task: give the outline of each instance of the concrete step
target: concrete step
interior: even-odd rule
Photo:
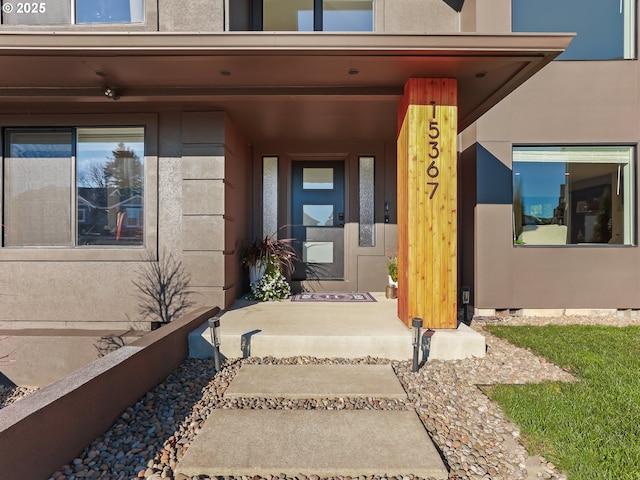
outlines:
[[[291,476],[302,474],[322,477],[372,475],[414,475],[425,478],[447,479],[448,473],[415,411],[273,410],[214,410],[195,440],[186,452],[177,469],[176,479],[180,473],[188,479],[198,475],[219,476],[260,476],[285,474]]]
[[[413,357],[412,331],[397,318],[397,301],[386,299],[382,293],[372,292],[376,302],[359,303],[251,302],[239,299],[234,306],[220,315],[221,331],[221,353],[228,358],[266,357],[271,356],[278,358],[305,356],[324,358],[360,358],[369,356],[397,360],[409,360]],[[461,323],[458,329],[435,331],[424,337],[421,359],[452,359],[484,356],[486,344],[483,336]],[[207,358],[212,356],[211,335],[206,322],[189,336],[190,357],[195,358]]]
[[[415,410],[285,410],[219,409],[212,412],[176,469],[176,480],[202,475],[213,478],[220,476],[313,475],[323,477],[373,475],[413,475],[424,478],[447,479],[448,472]],[[281,365],[244,365],[229,386],[224,396],[304,398],[335,398],[343,394],[378,397],[406,397],[397,378],[389,365]]]
[[[406,393],[390,365],[244,365],[226,390],[224,396],[228,398],[287,398],[294,399],[317,398],[352,398],[367,397],[405,399]]]

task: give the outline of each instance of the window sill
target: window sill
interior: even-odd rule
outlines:
[[[72,262],[99,262],[110,261],[125,262],[142,261],[147,259],[151,256],[156,258],[156,252],[148,248],[142,247],[119,248],[119,247],[104,248],[96,247],[81,247],[75,248],[57,247],[5,247],[0,250],[0,262],[31,261]]]

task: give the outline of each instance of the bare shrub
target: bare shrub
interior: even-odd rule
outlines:
[[[191,280],[190,275],[186,272],[180,259],[176,258],[172,253],[163,252],[157,261],[149,255],[138,273],[138,277],[133,282],[139,293],[138,311],[145,318],[149,318],[162,324],[169,323],[195,304],[190,298],[193,292],[189,286]]]

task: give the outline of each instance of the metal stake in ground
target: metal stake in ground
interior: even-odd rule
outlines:
[[[413,333],[413,367],[412,371],[417,372],[419,367],[418,356],[419,356],[420,338],[420,331],[422,327],[423,323],[422,318],[416,317],[412,319]]]
[[[211,334],[212,343],[214,350],[213,354],[214,358],[214,366],[217,373],[221,370],[220,359],[220,353],[219,349],[220,345],[220,322],[219,318],[215,317],[208,321]]]

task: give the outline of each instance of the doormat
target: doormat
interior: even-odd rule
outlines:
[[[305,293],[293,295],[290,300],[293,302],[376,302],[376,300],[370,293],[366,292],[349,293],[343,292],[338,292],[336,293]]]

